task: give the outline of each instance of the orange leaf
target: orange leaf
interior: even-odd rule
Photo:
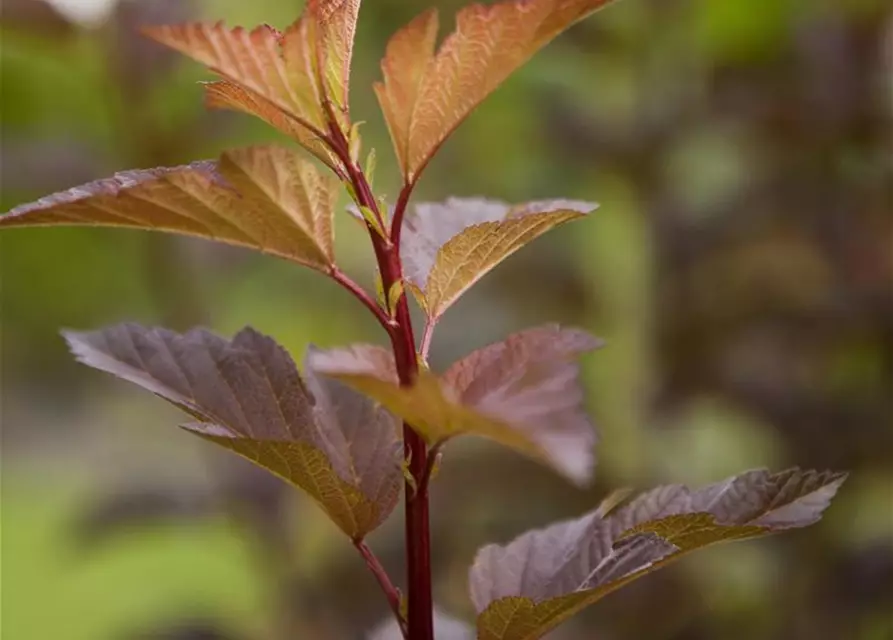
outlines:
[[[438,27],[438,17],[436,9],[429,9],[392,37],[388,43],[382,66],[385,82],[375,82],[374,87],[385,117],[403,175],[408,176],[412,173],[409,166],[410,145],[410,131],[424,73],[433,58]]]
[[[337,179],[321,174],[311,162],[302,159],[293,151],[279,146],[258,146],[226,152],[218,162],[205,161],[179,167],[124,172],[23,205],[0,217],[0,227],[64,225],[116,226],[189,235],[252,248],[288,259],[326,273],[334,263],[332,217],[339,190]]]
[[[219,75],[261,96],[280,109],[303,121],[304,126],[322,131],[326,125],[313,76],[302,72],[284,58],[282,52],[285,39],[291,34],[293,40],[302,35],[298,21],[285,36],[271,26],[263,25],[249,31],[241,27],[228,28],[222,21],[214,24],[192,23],[145,28],[145,33],[154,39],[200,62]]]
[[[346,135],[349,130],[348,89],[350,64],[359,0],[311,0],[304,14],[283,33],[265,24],[250,31],[240,27],[228,28],[221,22],[213,24],[193,23],[145,28],[147,35],[205,65],[225,80],[207,84],[207,104],[212,107],[233,109],[256,115],[295,139],[330,166],[335,167],[334,158],[322,141],[328,133],[329,118],[326,102],[331,104],[337,124]]]
[[[438,18],[433,12],[426,13],[395,34],[388,45],[382,65],[384,80],[375,87],[393,139],[406,183],[412,183],[442,143],[480,102],[538,50],[571,25],[606,4],[610,0],[507,0],[490,6],[475,4],[458,11],[455,32],[446,38],[434,56],[433,47]]]
[[[205,103],[209,108],[228,109],[242,112],[258,117],[295,140],[322,162],[334,170],[338,164],[336,158],[319,136],[315,134],[291,115],[258,93],[239,84],[225,80],[207,83],[205,87]]]

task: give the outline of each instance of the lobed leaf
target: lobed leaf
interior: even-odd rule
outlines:
[[[64,332],[68,345],[81,362],[146,388],[191,415],[196,420],[182,427],[239,454],[307,492],[349,537],[360,539],[383,522],[396,505],[402,483],[397,422],[394,417],[338,382],[318,378],[312,368],[306,369],[304,381],[288,353],[271,339],[247,327],[229,341],[199,328],[182,335],[163,329],[147,328],[134,324],[124,324],[89,333]]]
[[[596,208],[595,204],[566,200],[537,201],[513,206],[497,201],[475,198],[449,198],[443,203],[419,203],[404,219],[401,237],[401,251],[406,277],[410,281],[429,317],[434,322],[470,287],[510,255],[556,226],[582,217]]]
[[[338,195],[338,179],[323,175],[308,161],[302,159],[293,151],[279,146],[258,146],[225,152],[217,162],[203,161],[180,167],[130,171],[61,192],[18,207],[0,217],[0,227],[59,225],[115,226],[188,235],[248,247],[284,258],[324,272],[328,271],[334,263],[332,218]]]
[[[337,123],[346,135],[350,128],[348,101],[349,74],[356,23],[360,0],[310,0],[303,15],[283,33],[265,24],[249,31],[241,27],[229,28],[222,23],[192,23],[151,27],[144,30],[147,35],[205,65],[224,79],[206,86],[207,106],[242,111],[259,117],[295,139],[333,169],[338,163],[324,141],[328,133],[327,103],[333,106]]]
[[[599,346],[599,341],[584,331],[549,325],[514,334],[503,341],[478,350],[454,364],[440,377],[427,370],[421,371],[411,387],[401,387],[398,382],[391,353],[380,347],[361,345],[313,354],[313,366],[319,372],[336,378],[378,401],[390,411],[406,420],[432,444],[463,434],[473,434],[491,439],[550,465],[576,483],[586,483],[592,474],[595,432],[583,409],[583,394],[579,384],[576,357]]]
[[[556,36],[576,22],[606,4],[609,0],[505,0],[489,6],[474,4],[461,9],[456,16],[456,27],[435,53],[434,48],[438,24],[437,14],[433,9],[421,15],[395,34],[389,42],[382,64],[383,81],[375,84],[375,89],[393,140],[406,183],[412,183],[442,143],[471,111],[513,72]]]
[[[791,528],[803,527],[817,522],[844,480],[847,474],[793,469],[777,473],[757,469],[695,491],[680,485],[661,487],[643,494],[608,517],[602,507],[582,517],[523,534],[505,546],[489,545],[479,550],[470,574],[470,594],[478,613],[478,637],[482,640],[535,640],[581,610],[628,583],[690,552],[719,542],[763,536]]]

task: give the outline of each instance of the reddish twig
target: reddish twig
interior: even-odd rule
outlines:
[[[370,295],[353,280],[342,271],[336,267],[332,267],[328,274],[339,284],[348,291],[369,309],[386,331],[391,334],[395,328],[395,323]]]
[[[391,224],[390,234],[391,242],[396,246],[400,246],[403,221],[407,206],[414,187],[414,183],[407,183],[401,190],[396,203]]]
[[[376,556],[363,540],[354,540],[354,545],[362,556],[367,566],[378,582],[387,599],[391,609],[397,620],[403,634],[404,638],[408,638],[407,624],[401,612],[400,593],[394,585],[386,571]]]

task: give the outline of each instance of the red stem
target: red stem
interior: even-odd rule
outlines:
[[[333,267],[328,273],[334,280],[358,299],[362,304],[368,308],[387,332],[391,334],[394,329],[395,325],[385,312],[369,294],[346,274],[336,267]]]
[[[406,620],[404,620],[400,610],[400,596],[399,591],[395,588],[386,571],[370,548],[361,540],[355,540],[354,544],[360,553],[371,572],[377,580],[384,593],[405,637],[407,636]]]
[[[429,504],[427,491],[415,492],[408,481],[405,490],[405,540],[407,564],[407,639],[412,640],[433,640],[433,607],[430,554]],[[418,361],[407,296],[404,292],[398,299],[393,319],[394,325],[390,335],[397,370],[401,386],[412,385],[418,372]],[[383,238],[370,227],[370,235],[382,280],[384,291],[390,291],[393,284],[402,281],[402,265],[399,253],[399,231],[411,191],[410,185],[401,191],[394,217],[393,223],[398,231],[389,238]],[[331,117],[329,142],[343,163],[355,192],[359,205],[368,207],[382,220],[377,202],[361,169],[355,166],[350,156],[349,146],[343,132],[337,127],[335,118]],[[409,470],[417,487],[421,485],[428,467],[427,447],[425,441],[408,423],[403,422],[404,455],[409,461]]]
[[[396,203],[391,226],[390,233],[391,242],[398,247],[400,246],[403,219],[414,185],[414,183],[406,183],[401,190]]]

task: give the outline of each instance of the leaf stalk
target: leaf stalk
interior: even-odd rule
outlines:
[[[386,571],[374,553],[363,540],[354,540],[354,545],[361,555],[371,572],[378,582],[387,599],[390,606],[399,624],[404,638],[408,638],[407,624],[401,612],[400,599],[400,593],[394,585]]]
[[[400,246],[403,221],[406,209],[415,184],[414,182],[408,182],[402,188],[395,206],[390,233],[391,240],[394,245]]]
[[[366,290],[365,290],[345,273],[336,267],[333,267],[328,273],[334,280],[358,299],[363,305],[367,307],[376,318],[385,330],[390,335],[397,325],[369,294]]]

